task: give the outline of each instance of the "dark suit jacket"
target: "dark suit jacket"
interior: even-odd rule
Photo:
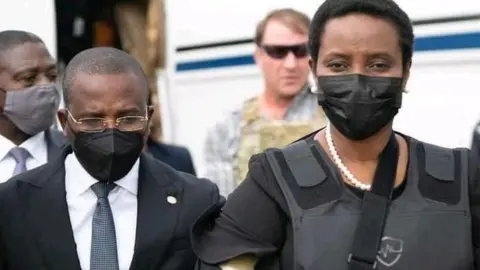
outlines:
[[[147,150],[152,156],[161,161],[169,165],[175,169],[184,172],[196,175],[196,172],[193,163],[192,158],[188,149],[184,147],[171,145],[162,143],[159,143],[149,140],[147,144]]]
[[[50,130],[45,131],[45,139],[47,147],[47,156],[48,162],[51,162],[57,159],[58,157],[62,152],[63,147],[67,144],[67,142],[65,138],[61,132],[57,130],[52,129],[48,129]]]
[[[64,159],[71,150],[71,146],[66,146],[57,160],[19,175],[0,185],[0,270],[31,270],[35,269],[62,270],[81,270],[77,254],[67,206],[64,176],[65,172]],[[210,207],[224,201],[219,194],[217,186],[211,182],[185,173],[179,172],[148,155],[142,154],[140,158],[140,165],[136,238],[133,257],[130,270],[190,270],[194,268],[196,258],[192,250],[189,236],[193,222]],[[177,204],[169,204],[166,196],[176,196]]]

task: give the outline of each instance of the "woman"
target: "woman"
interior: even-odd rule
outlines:
[[[465,149],[451,150],[424,143],[392,131],[392,122],[401,105],[403,90],[408,80],[412,56],[413,32],[409,17],[392,0],[327,0],[318,9],[313,19],[309,34],[312,72],[317,75],[319,104],[323,106],[330,123],[325,129],[306,137],[282,150],[272,149],[251,158],[248,178],[230,195],[220,214],[212,211],[197,222],[193,232],[193,247],[200,259],[198,269],[243,269],[273,269],[336,269],[471,269],[478,266],[480,201],[475,165]]]

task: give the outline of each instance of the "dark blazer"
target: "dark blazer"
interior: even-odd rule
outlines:
[[[72,149],[67,144],[57,160],[19,175],[0,185],[0,270],[30,270],[34,269],[63,270],[81,270],[77,254],[66,201],[64,159]],[[130,270],[190,270],[194,268],[196,258],[192,250],[189,235],[193,223],[203,212],[217,204],[221,204],[225,201],[219,194],[217,186],[208,180],[197,178],[189,174],[179,172],[146,154],[142,154],[140,158],[136,239]],[[169,204],[166,196],[173,196],[177,198],[177,204]]]
[[[175,169],[184,172],[196,175],[196,173],[191,155],[188,149],[184,147],[160,143],[149,140],[147,143],[147,150],[152,156],[161,161],[169,165]]]
[[[47,147],[47,158],[48,162],[51,162],[57,159],[58,157],[62,152],[63,147],[67,144],[67,141],[63,135],[61,131],[50,129],[45,131],[45,139]]]

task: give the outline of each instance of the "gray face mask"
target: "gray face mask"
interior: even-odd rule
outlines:
[[[3,111],[3,115],[4,115],[23,132],[29,135],[34,135],[48,129],[53,125],[55,114],[59,105],[59,95],[55,84],[51,83],[52,84],[38,85],[20,90],[4,91],[6,96]]]

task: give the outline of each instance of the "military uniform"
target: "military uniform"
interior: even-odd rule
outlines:
[[[239,185],[246,177],[248,170],[248,164],[250,157],[269,148],[276,148],[283,147],[300,138],[314,131],[324,127],[328,123],[321,107],[316,110],[311,120],[296,121],[276,120],[270,120],[263,117],[260,109],[259,98],[255,97],[245,101],[242,117],[240,141],[238,149],[235,158],[235,164],[234,171],[236,184]]]
[[[281,120],[271,120],[262,115],[258,97],[248,99],[234,108],[224,117],[217,122],[212,128],[208,130],[205,142],[203,155],[205,162],[205,177],[217,184],[222,195],[226,196],[232,192],[245,177],[250,157],[254,154],[259,153],[269,147],[282,147],[315,130],[324,127],[327,121],[322,109],[318,105],[317,96],[311,92],[309,88],[303,88],[293,99]]]

